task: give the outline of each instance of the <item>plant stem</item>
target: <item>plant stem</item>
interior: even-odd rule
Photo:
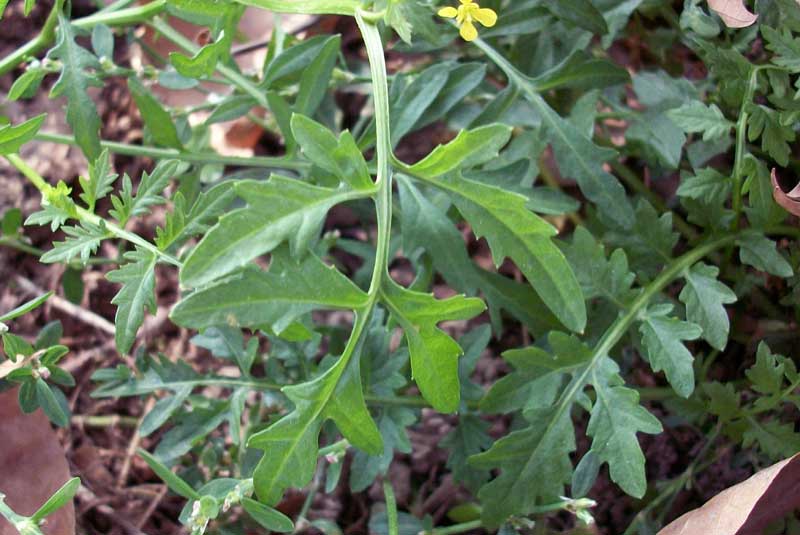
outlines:
[[[733,198],[732,205],[734,212],[734,219],[731,225],[731,230],[737,230],[740,224],[741,214],[743,209],[742,202],[743,169],[744,159],[746,155],[746,136],[747,122],[749,115],[747,109],[752,102],[757,84],[757,79],[759,70],[756,66],[752,71],[747,86],[740,109],[739,116],[736,126],[736,134],[735,157],[733,171]]]
[[[247,157],[225,156],[213,153],[195,153],[157,147],[134,145],[109,141],[101,141],[101,147],[109,149],[113,153],[157,159],[179,159],[186,162],[206,164],[218,164],[234,166],[276,168],[294,170],[303,170],[309,168],[311,164],[280,157]],[[71,145],[75,146],[76,142],[74,136],[41,132],[36,135],[35,139],[40,141]]]
[[[111,222],[104,219],[83,208],[75,206],[75,216],[78,220],[86,222],[96,226],[103,226],[115,237],[122,239],[147,250],[165,262],[180,267],[182,262],[172,256],[160,250],[154,245],[135,234],[127,231]],[[32,168],[15,153],[4,157],[16,168],[40,191],[43,196],[47,194],[52,187]]]
[[[395,496],[391,482],[386,474],[383,481],[383,490],[385,499],[388,528],[388,535],[399,535],[397,506]]]
[[[109,26],[126,25],[147,19],[164,10],[166,5],[166,0],[153,0],[152,2],[139,6],[124,9],[112,10],[104,10],[95,14],[72,21],[73,25],[79,28],[88,29],[100,24],[104,24]],[[55,37],[55,27],[57,23],[57,16],[64,2],[59,0],[54,6],[40,32],[37,36],[4,58],[0,62],[0,76],[11,71],[28,57],[33,56],[51,44]],[[116,7],[123,7],[123,3],[116,3]]]
[[[427,533],[427,535],[453,535],[462,533],[483,527],[482,520],[474,520],[467,522],[461,523],[450,526],[435,529]]]

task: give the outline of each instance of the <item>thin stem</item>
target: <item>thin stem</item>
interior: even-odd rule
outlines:
[[[129,242],[147,250],[165,262],[180,267],[181,263],[178,259],[160,250],[154,245],[135,234],[125,230],[113,223],[102,218],[83,208],[76,206],[74,215],[78,220],[86,222],[96,226],[104,226],[111,235]],[[45,196],[52,187],[32,168],[15,153],[4,157],[16,168]]]
[[[298,170],[304,170],[309,168],[311,164],[280,157],[245,157],[225,156],[213,153],[195,153],[157,147],[134,145],[109,141],[101,141],[101,147],[106,148],[115,153],[133,156],[140,156],[155,159],[179,159],[186,162],[217,164],[246,167],[259,167]],[[35,139],[40,141],[71,145],[75,146],[76,142],[74,136],[41,132],[36,135]]]
[[[70,23],[79,28],[90,29],[97,25],[102,24],[110,26],[127,25],[147,19],[164,10],[166,5],[166,0],[155,0],[147,4],[125,9],[111,10],[112,5],[107,9],[89,16],[74,20]],[[38,35],[0,61],[0,75],[10,72],[28,57],[35,55],[51,44],[55,37],[55,27],[57,23],[57,16],[63,4],[63,0],[59,0],[55,5]],[[120,9],[124,4],[118,3],[113,5]]]
[[[383,484],[383,490],[385,499],[388,529],[388,535],[399,535],[397,505],[392,485],[388,475],[384,477]]]
[[[467,522],[461,523],[450,526],[440,528],[436,528],[428,533],[428,535],[454,535],[463,533],[483,527],[483,524],[481,520],[475,520]]]
[[[742,194],[744,159],[746,155],[746,136],[747,122],[749,115],[747,110],[753,99],[757,83],[757,79],[759,70],[757,67],[752,70],[741,106],[738,120],[736,126],[736,136],[735,157],[733,171],[733,200],[732,204],[734,212],[734,219],[732,223],[732,230],[737,230],[740,224],[741,214],[743,209]]]

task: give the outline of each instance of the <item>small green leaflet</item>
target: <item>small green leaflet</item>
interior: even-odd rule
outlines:
[[[18,152],[21,146],[33,139],[36,134],[41,127],[46,117],[46,114],[41,114],[15,126],[8,124],[0,126],[0,155],[8,155]]]
[[[458,358],[463,352],[460,346],[449,336],[437,327],[438,323],[449,320],[464,320],[472,318],[485,310],[485,305],[480,299],[457,296],[438,301],[433,295],[407,290],[388,279],[381,289],[381,298],[403,329],[408,344],[411,360],[412,375],[423,395],[437,411],[446,413],[455,411],[459,407],[460,393],[458,370]]]
[[[246,512],[264,528],[274,532],[285,533],[292,532],[295,528],[294,524],[291,519],[279,511],[246,497],[242,499],[242,505]]]
[[[71,501],[81,485],[81,481],[79,477],[74,477],[65,482],[29,519],[37,525],[45,520],[46,517],[54,513],[59,509]]]
[[[101,152],[99,132],[101,123],[96,106],[89,97],[87,92],[90,87],[102,87],[102,82],[93,74],[87,73],[85,69],[100,69],[100,64],[96,57],[90,52],[76,43],[74,28],[63,14],[58,13],[58,41],[48,54],[49,59],[60,60],[62,67],[61,73],[50,93],[50,97],[54,98],[65,95],[67,99],[66,118],[75,136],[77,143],[89,161],[94,161],[99,157]]]
[[[294,138],[300,145],[307,158],[323,169],[335,175],[341,182],[349,184],[353,189],[363,191],[373,191],[374,187],[366,163],[351,134],[347,131],[342,132],[338,140],[327,128],[303,115],[293,114],[291,120],[291,128]]]
[[[597,396],[587,428],[587,434],[593,438],[591,450],[597,455],[600,461],[608,463],[611,479],[629,495],[640,498],[645,494],[647,487],[644,467],[645,459],[640,447],[636,434],[640,432],[655,434],[662,432],[662,427],[658,419],[640,405],[638,391],[625,387],[616,363],[608,357],[603,357],[601,362],[592,372],[592,383]]]
[[[728,196],[731,186],[731,179],[710,167],[698,170],[694,176],[683,178],[677,192],[679,196],[703,201],[710,204],[717,203],[722,203]]]
[[[110,272],[106,276],[109,281],[122,284],[122,287],[110,303],[117,305],[117,311],[115,317],[116,334],[115,339],[118,351],[123,354],[127,354],[133,345],[137,332],[144,320],[145,309],[149,309],[151,313],[155,313],[156,309],[155,286],[155,267],[157,258],[152,252],[138,248],[125,254],[125,258],[130,261],[118,269]]]
[[[45,263],[53,263],[58,262],[67,263],[77,256],[79,256],[82,263],[86,264],[91,256],[98,248],[102,240],[108,238],[110,235],[103,226],[99,226],[83,221],[80,225],[70,226],[63,226],[62,229],[68,237],[63,241],[53,243],[53,248],[45,253],[40,260]]]
[[[172,310],[170,317],[176,324],[200,330],[216,325],[233,325],[241,327],[269,326],[273,331],[280,333],[302,314],[315,309],[355,309],[365,305],[367,295],[333,267],[328,266],[312,253],[308,253],[301,262],[289,259],[286,250],[274,255],[268,273],[253,268],[196,291],[183,298]]]
[[[689,321],[700,326],[703,331],[703,338],[713,347],[721,351],[726,347],[730,326],[729,318],[724,305],[734,303],[737,299],[736,294],[724,284],[717,279],[719,271],[717,267],[707,265],[702,263],[697,263],[685,275],[686,284],[678,297],[686,306],[686,314]]]
[[[119,196],[112,195],[111,200],[113,208],[110,212],[119,222],[123,227],[130,217],[140,216],[149,213],[151,207],[157,205],[164,204],[166,201],[162,195],[169,182],[179,171],[180,162],[176,160],[161,160],[151,173],[144,172],[135,195],[131,192],[133,188],[131,179],[126,174],[123,178],[123,184]]]
[[[156,98],[144,86],[137,78],[131,76],[128,80],[128,87],[140,113],[146,127],[156,144],[180,150],[183,146],[179,138],[177,130],[170,114]]]
[[[495,158],[500,150],[508,143],[511,135],[511,128],[505,125],[497,124],[492,124],[469,130],[462,130],[452,141],[445,145],[439,145],[426,157],[409,168],[410,172],[416,176],[427,178],[434,178],[458,169],[470,168]]]
[[[333,419],[340,431],[353,445],[373,455],[384,451],[381,436],[364,402],[358,358],[353,358],[353,347],[349,346],[344,355],[326,372],[310,382],[284,387],[283,392],[294,405],[295,409],[265,430],[257,433],[250,437],[246,446],[265,450],[265,454],[259,462],[254,474],[254,486],[259,499],[269,505],[278,503],[287,487],[301,488],[311,481],[317,461],[318,451],[318,435],[325,419]]]
[[[791,266],[778,251],[775,242],[757,232],[747,232],[736,242],[740,249],[740,258],[743,263],[754,267],[759,270],[764,271],[785,278],[789,277],[793,275],[793,270]]]
[[[355,192],[344,186],[337,188],[324,188],[274,174],[267,182],[248,180],[237,182],[234,186],[235,193],[247,202],[248,206],[233,211],[221,217],[219,221],[204,237],[187,258],[180,273],[181,283],[186,286],[201,286],[246,265],[253,259],[272,250],[284,241],[289,240],[293,256],[298,256],[305,252],[311,240],[316,236],[329,209],[337,204],[367,196],[365,192]]]
[[[640,326],[645,354],[654,371],[665,371],[668,381],[676,392],[683,397],[688,397],[694,391],[694,383],[693,356],[683,344],[683,340],[694,340],[700,337],[703,331],[700,326],[668,316],[674,307],[670,304],[653,305],[647,312]]]
[[[772,62],[779,66],[785,67],[794,72],[800,71],[800,39],[793,37],[789,29],[785,29],[781,32],[763,24],[760,28],[762,34],[766,41],[766,48],[778,55],[772,58]]]
[[[791,150],[789,143],[795,141],[796,135],[791,125],[786,123],[786,119],[781,113],[761,105],[752,104],[747,108],[750,114],[747,131],[748,141],[753,142],[761,137],[761,148],[769,154],[781,167],[787,167]]]
[[[434,178],[427,178],[428,182],[450,193],[454,202],[466,220],[471,223],[477,237],[487,237],[495,264],[499,266],[507,256],[511,258],[531,283],[542,299],[564,325],[573,331],[582,331],[586,323],[586,311],[580,287],[565,257],[552,241],[556,229],[526,207],[527,200],[524,196],[468,179],[456,174]]]
[[[708,106],[700,101],[691,101],[676,108],[667,111],[666,115],[686,133],[702,133],[703,141],[711,141],[726,136],[735,125],[730,121],[726,119],[720,109],[714,104]]]
[[[207,44],[195,53],[191,58],[179,52],[171,52],[169,55],[170,62],[175,68],[178,73],[188,78],[200,78],[212,76],[216,69],[218,59],[226,44],[224,40],[225,35],[223,30],[220,34],[215,42]]]
[[[112,187],[114,182],[118,176],[111,168],[109,153],[106,148],[96,160],[89,165],[89,178],[79,177],[79,181],[82,191],[80,197],[84,202],[90,212],[94,212],[95,206],[97,201],[103,198],[112,191]]]
[[[753,390],[764,395],[770,395],[781,394],[783,389],[786,361],[785,357],[773,354],[767,344],[763,341],[759,343],[756,356],[756,362],[752,367],[745,371],[745,374],[753,386]]]

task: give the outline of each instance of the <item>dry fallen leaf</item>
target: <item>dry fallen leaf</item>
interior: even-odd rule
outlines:
[[[787,514],[800,506],[800,453],[761,471],[739,484],[727,489],[713,498],[700,508],[685,514],[660,531],[657,535],[760,535],[770,522],[784,518]]]
[[[744,0],[708,0],[709,7],[720,16],[723,21],[728,27],[735,28],[742,28],[750,26],[758,19],[759,16],[749,11],[744,4]]]
[[[773,197],[778,204],[790,213],[800,216],[800,183],[793,182],[787,183],[779,178],[776,169],[772,168],[771,178],[773,189]]]
[[[17,389],[0,393],[0,478],[0,492],[6,495],[5,501],[16,513],[27,516],[32,514],[57,490],[71,477],[63,449],[47,418],[40,410],[28,415],[21,413],[17,400]],[[75,520],[74,505],[68,504],[49,517],[42,528],[46,535],[75,535]],[[0,535],[18,535],[17,531],[4,518],[0,517]]]

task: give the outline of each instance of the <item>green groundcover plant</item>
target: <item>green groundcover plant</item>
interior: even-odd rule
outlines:
[[[120,288],[114,299],[117,349],[137,364],[96,370],[96,397],[153,396],[158,400],[141,423],[140,435],[160,434],[154,451],[139,454],[186,504],[180,520],[199,535],[212,523],[236,534],[256,523],[279,533],[303,529],[313,494],[345,485],[358,492],[386,474],[396,451],[410,452],[408,431],[426,408],[453,415],[454,429],[443,442],[452,476],[475,496],[451,515],[456,524],[442,527],[397,511],[390,482],[385,477],[386,511],[372,516],[371,529],[380,533],[458,533],[480,528],[526,534],[546,515],[568,511],[578,525],[592,522],[590,493],[601,470],[626,494],[643,500],[628,533],[652,533],[661,525],[676,493],[710,462],[718,437],[748,451],[754,468],[800,451],[796,423],[800,378],[793,360],[780,354],[798,319],[800,230],[773,197],[794,186],[770,181],[798,172],[792,149],[800,107],[800,10],[795,0],[757,0],[746,22],[697,0],[496,0],[445,2],[414,0],[155,0],[141,5],[119,0],[84,18],[71,18],[69,2],[57,0],[39,35],[0,61],[0,74],[18,70],[7,101],[36,96],[43,79],[54,77],[49,96],[61,100],[73,137],[41,131],[45,115],[0,127],[0,153],[41,192],[41,211],[28,215],[24,225],[46,225],[64,235],[43,252],[27,243],[18,210],[4,214],[2,243],[78,271],[90,263],[112,263],[106,278]],[[59,387],[74,383],[56,363],[67,351],[51,333],[35,346],[6,331],[2,349],[14,366],[4,381],[20,385],[20,405],[29,412],[40,406],[57,425],[67,425],[69,412]],[[155,277],[167,269],[177,274],[181,297],[169,312],[172,323],[197,332],[191,342],[239,368],[238,378],[197,371],[179,355],[152,354],[135,338],[148,312],[156,310]],[[668,482],[648,481],[639,437],[679,425],[691,425],[705,435],[703,448],[684,474]],[[88,91],[113,78],[124,79],[144,123],[145,146],[101,140],[101,118]],[[285,156],[244,158],[219,155],[208,145],[211,124],[247,116],[281,138]],[[87,176],[48,182],[18,155],[21,145],[36,140],[76,145],[89,163]],[[231,54],[245,5],[275,12],[275,26],[262,70],[242,73]],[[344,57],[339,34],[299,38],[282,31],[280,13],[350,16],[360,30],[366,57]],[[114,62],[114,42],[134,39],[141,24],[180,49],[139,69]],[[489,343],[509,332],[524,332],[524,345],[502,353],[510,372],[486,388],[471,379],[478,358]],[[455,135],[412,164],[394,156],[398,143],[433,123],[445,124]],[[201,81],[217,84],[203,106],[165,107],[151,88],[210,90]],[[347,205],[365,231],[359,238],[324,230],[326,216],[337,205]],[[137,179],[114,173],[112,154],[150,157],[154,167]],[[366,96],[359,119],[346,130],[334,99],[336,91]],[[313,489],[298,519],[274,509],[288,489]],[[167,15],[209,28],[209,42],[201,47],[171,27]],[[620,42],[640,40],[649,57],[636,68],[619,64]],[[495,268],[474,262],[466,246],[471,239],[486,242]],[[500,438],[488,435],[489,418],[507,414],[510,430]],[[404,287],[388,273],[398,261],[410,266],[414,281]],[[660,386],[643,388],[631,376],[647,365]],[[386,50],[410,60],[401,71],[387,71]],[[349,312],[350,325],[330,325],[322,311]],[[96,255],[102,242],[115,241],[120,255],[105,259]],[[148,227],[153,209],[166,214],[162,224],[142,234],[129,229]],[[350,451],[357,469],[339,483],[343,457]],[[736,367],[720,382],[711,377],[715,362]],[[454,319],[469,326],[457,339],[443,323]],[[313,525],[325,533],[341,533],[333,522],[318,520]],[[763,320],[756,333],[742,323],[745,317]],[[588,450],[578,453],[576,435],[585,433]],[[359,269],[347,269],[342,255],[359,259]],[[686,61],[706,69],[686,77]],[[661,419],[642,404],[656,403]],[[453,291],[432,295],[433,284]],[[190,469],[197,458],[208,470]]]

